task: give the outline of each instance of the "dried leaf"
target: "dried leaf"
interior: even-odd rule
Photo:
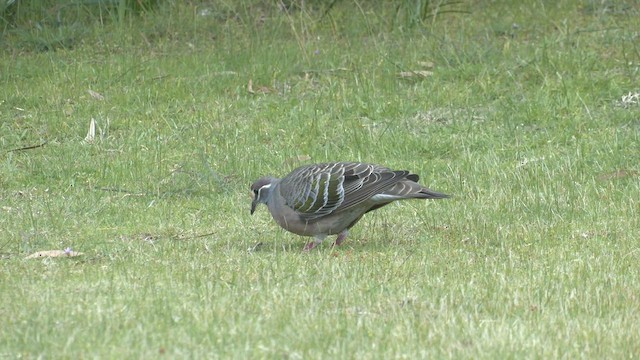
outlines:
[[[421,67],[427,69],[431,69],[435,67],[435,65],[433,62],[429,61],[419,61],[418,64]]]
[[[414,71],[401,72],[397,75],[402,78],[406,79],[419,78],[425,78],[429,77],[433,75],[433,71],[423,70],[416,70]]]
[[[628,94],[623,96],[621,100],[619,101],[619,105],[623,106],[623,107],[627,108],[633,105],[640,105],[640,92],[634,92],[636,93],[629,92]]]
[[[520,168],[528,165],[528,164],[545,160],[545,158],[543,155],[542,157],[534,158],[525,158],[516,164],[515,168]]]
[[[234,71],[224,70],[226,71],[222,71],[214,72],[211,74],[214,76],[227,76],[238,75],[238,73]]]
[[[101,101],[104,100],[104,96],[101,94],[90,89],[88,89],[88,93],[89,93],[92,98],[93,96],[93,98]]]
[[[95,139],[96,131],[96,122],[94,118],[92,118],[90,122],[89,129],[87,134],[85,138],[84,137],[84,142],[88,143],[92,143]]]
[[[252,79],[249,79],[247,86],[247,91],[252,94],[255,94],[255,92],[253,88],[253,83]]]
[[[276,91],[276,90],[270,87],[264,86],[258,86],[254,89],[253,83],[252,79],[249,79],[247,86],[247,91],[252,94],[263,94],[272,93]]]
[[[47,258],[60,257],[74,257],[83,255],[83,252],[76,252],[69,249],[64,250],[54,250],[40,251],[32,254],[26,257],[25,259]]]

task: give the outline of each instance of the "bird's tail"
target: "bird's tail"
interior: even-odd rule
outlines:
[[[449,198],[452,196],[447,194],[437,192],[423,187],[419,192],[415,193],[415,198],[428,199],[440,199]]]

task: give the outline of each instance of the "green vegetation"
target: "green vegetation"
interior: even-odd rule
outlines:
[[[308,1],[304,6],[278,6],[273,2],[147,2],[153,7],[124,12],[125,1],[106,8],[90,2],[61,9],[44,4],[40,9],[4,9],[0,61],[0,358],[101,358],[209,357],[218,358],[487,358],[637,358],[640,354],[640,201],[640,4],[636,1],[575,1],[546,2],[467,1],[444,6],[424,1],[412,16],[409,2]],[[444,201],[399,203],[365,216],[341,248],[331,248],[330,240],[311,253],[300,252],[306,240],[279,229],[263,207],[251,218],[249,184],[261,175],[284,175],[300,164],[337,160],[368,161],[417,172],[428,187],[456,196]],[[69,249],[85,254],[77,257],[24,259],[36,251]],[[91,118],[96,122],[95,135],[87,136]]]

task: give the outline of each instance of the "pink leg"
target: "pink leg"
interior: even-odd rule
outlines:
[[[312,242],[307,243],[304,248],[303,251],[309,251],[313,249],[319,244],[314,241],[310,241]]]
[[[345,240],[348,235],[348,230],[346,229],[339,233],[334,244],[336,246],[340,246],[344,240]]]
[[[326,235],[322,236],[323,235],[319,235],[314,238],[314,241],[312,241],[306,244],[303,250],[304,251],[309,251],[313,249],[322,242]]]

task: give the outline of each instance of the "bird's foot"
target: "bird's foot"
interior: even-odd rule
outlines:
[[[314,241],[310,241],[312,242],[307,243],[304,248],[303,251],[307,252],[315,248],[318,244],[318,243]]]
[[[346,230],[342,231],[344,232],[339,233],[334,244],[334,246],[340,246],[346,238],[348,234],[348,231]]]
[[[322,243],[326,236],[326,234],[322,234],[314,236],[314,240],[306,244],[303,250],[304,252],[309,251],[313,249],[317,246]]]

